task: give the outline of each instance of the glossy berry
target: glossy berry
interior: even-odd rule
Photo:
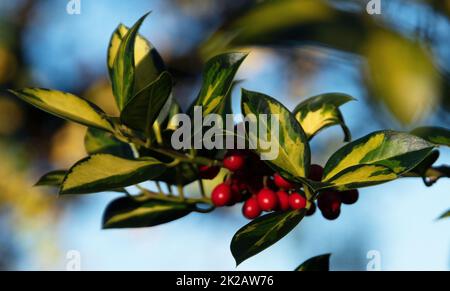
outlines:
[[[358,190],[350,190],[348,191],[340,192],[340,196],[342,203],[349,205],[355,204],[358,200],[359,198],[359,194]]]
[[[245,164],[245,157],[243,154],[237,153],[231,153],[226,155],[223,161],[223,166],[227,169],[234,172],[238,171],[244,168]]]
[[[312,202],[310,207],[306,214],[306,216],[311,216],[315,214],[317,208],[315,203],[313,202]]]
[[[199,176],[201,179],[210,180],[214,179],[218,174],[220,171],[220,167],[213,167],[202,165],[204,166],[199,166]]]
[[[322,214],[325,219],[330,220],[335,220],[339,217],[341,212],[340,208],[339,208],[334,211],[328,210],[321,211]]]
[[[322,166],[315,164],[314,164],[310,166],[310,171],[308,177],[310,179],[314,181],[321,181],[323,174],[323,172],[324,170]]]
[[[294,188],[295,186],[294,184],[288,181],[282,177],[279,173],[275,173],[274,176],[274,181],[275,185],[281,189],[287,190],[290,189]]]
[[[289,210],[290,206],[289,201],[289,194],[286,192],[281,190],[281,191],[276,192],[276,193],[278,200],[278,210],[282,211],[286,211]]]
[[[262,188],[257,195],[257,200],[261,210],[266,211],[271,211],[276,209],[278,202],[278,198],[275,192],[267,188]]]
[[[292,193],[289,198],[289,204],[291,209],[295,210],[304,209],[306,206],[307,201],[306,200],[304,196],[299,193],[295,192],[296,193]]]
[[[261,215],[262,211],[256,198],[255,197],[251,197],[244,203],[242,211],[244,216],[249,219],[253,219],[256,218]]]
[[[217,185],[214,189],[211,195],[211,199],[213,203],[216,207],[221,207],[226,205],[230,203],[231,202],[233,197],[232,192],[231,186],[227,184],[223,183],[218,185]]]
[[[329,211],[334,212],[341,208],[341,201],[339,193],[332,191],[327,191],[329,192],[325,192],[321,193],[318,199],[318,208],[322,211],[326,211],[331,210]]]

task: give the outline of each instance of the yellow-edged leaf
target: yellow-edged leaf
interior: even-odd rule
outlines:
[[[165,168],[164,164],[157,160],[152,158],[141,159],[137,160],[130,160],[121,158],[107,154],[98,154],[86,158],[76,163],[68,172],[62,184],[60,191],[61,194],[82,194],[99,192],[112,190],[118,188],[125,187],[150,180],[160,175],[164,172]]]
[[[416,136],[406,133],[391,131],[380,131],[368,135],[364,137],[346,145],[339,150],[330,158],[325,166],[321,188],[336,188],[342,190],[378,184],[395,179],[414,168],[428,156],[436,146]]]
[[[339,109],[340,106],[354,99],[347,95],[339,93],[328,93],[309,98],[298,105],[294,111],[294,115],[301,125],[309,139],[313,138],[321,130],[334,125],[340,125],[344,132],[345,137],[344,141],[351,141],[351,135],[349,130],[344,121],[342,114]]]
[[[64,119],[85,125],[91,127],[102,129],[108,131],[114,131],[104,112],[94,104],[82,98],[76,96],[72,94],[59,91],[37,88],[28,88],[20,90],[11,90],[9,91],[21,99],[42,110]]]

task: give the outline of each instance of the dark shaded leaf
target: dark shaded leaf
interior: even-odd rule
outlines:
[[[305,214],[305,211],[277,212],[265,215],[254,220],[240,229],[233,237],[230,248],[233,255],[238,265],[247,259],[257,254],[266,249],[281,239],[297,226],[303,218]]]
[[[109,204],[106,209],[103,216],[103,229],[130,228],[137,228],[154,226],[166,223],[183,217],[189,214],[192,210],[192,205],[180,202],[176,202],[159,200],[157,198],[151,199],[142,196],[140,197],[124,197],[116,199]]]
[[[66,174],[67,170],[57,170],[48,173],[41,177],[37,183],[36,182],[35,186],[49,186],[60,187]]]
[[[330,258],[331,254],[326,254],[318,256],[309,259],[300,265],[295,271],[320,271],[325,272],[330,271]]]
[[[109,154],[120,157],[132,159],[133,157],[133,153],[129,144],[124,143],[115,138],[112,134],[102,131],[95,129],[90,128],[86,133],[84,143],[86,151],[89,155],[92,155],[101,153],[105,154]]]

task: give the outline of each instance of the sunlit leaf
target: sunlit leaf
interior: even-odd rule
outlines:
[[[290,211],[288,212],[277,212],[265,215],[254,220],[240,229],[233,237],[230,248],[233,255],[238,265],[247,259],[257,254],[266,249],[284,237],[293,229],[298,225],[305,215],[305,211]]]
[[[257,124],[258,128],[262,128],[262,132],[267,131],[267,135],[264,136],[256,135],[250,131],[248,138],[251,144],[257,147],[256,151],[261,154],[267,154],[267,149],[261,149],[261,141],[265,143],[270,142],[273,152],[275,155],[266,161],[273,167],[280,172],[295,179],[307,177],[310,165],[310,150],[308,141],[306,135],[299,123],[291,112],[275,99],[266,95],[260,93],[242,90],[242,111],[245,116],[253,115],[257,118],[249,121],[250,124]],[[279,132],[273,132],[272,123],[273,118],[275,123],[279,122]],[[259,119],[265,115],[268,120]],[[278,154],[273,150],[278,147]]]
[[[427,157],[436,146],[416,136],[405,133],[390,131],[375,132],[348,144],[337,151],[328,161],[324,169],[323,182],[326,188],[336,188],[341,190],[366,186],[378,184],[392,180],[409,171],[415,167]]]
[[[198,97],[193,105],[196,106],[202,106],[203,115],[213,114],[218,114],[223,115],[228,104],[227,101],[227,96],[232,87],[234,77],[239,67],[247,55],[248,54],[235,52],[236,53],[227,53],[215,56],[207,62],[203,71],[203,80],[201,89]]]
[[[162,58],[152,44],[145,38],[142,35],[138,34],[135,40],[134,54],[135,58],[135,87],[134,94],[140,91],[145,87],[156,79],[165,68]],[[111,37],[108,53],[108,58],[107,62],[111,80],[113,79],[113,69],[115,60],[119,50],[119,48],[125,36],[127,35],[129,28],[122,24],[120,24]]]
[[[63,182],[60,192],[62,194],[85,194],[106,191],[128,186],[150,180],[160,175],[164,172],[165,168],[164,164],[155,159],[150,158],[135,160],[130,160],[117,157],[107,154],[98,154],[86,158],[76,163],[68,172]]]
[[[339,109],[340,106],[354,99],[347,95],[339,93],[328,93],[309,98],[304,101],[297,106],[294,111],[294,115],[301,125],[308,137],[310,139],[316,135],[321,130],[334,125],[340,125],[344,131],[345,141],[351,141],[351,135],[349,130],[344,121],[342,114]]]
[[[36,182],[35,186],[49,186],[60,187],[62,183],[67,171],[65,170],[57,170],[48,173],[41,177],[37,183]]]
[[[113,92],[116,99],[116,103],[121,111],[129,100],[134,96],[135,90],[136,71],[135,68],[135,42],[137,35],[139,29],[148,14],[146,14],[137,21],[136,23],[124,36],[118,47],[117,53],[115,58],[112,73],[112,82]]]
[[[150,199],[144,196],[137,197],[125,197],[119,198],[111,202],[107,207],[104,213],[103,220],[103,229],[126,228],[131,228],[150,227],[169,222],[183,217],[189,214],[192,210],[192,205],[180,202],[165,201],[156,199]]]
[[[331,254],[326,254],[318,256],[309,259],[303,263],[298,267],[297,267],[295,271],[319,271],[326,272],[330,270],[330,258]]]
[[[121,113],[121,121],[131,128],[142,131],[149,137],[153,128],[153,125],[167,101],[171,93],[172,87],[172,79],[169,73],[164,72],[153,82],[143,89],[127,103]]]
[[[69,93],[53,90],[34,88],[27,88],[20,90],[10,90],[14,95],[38,108],[61,118],[88,126],[97,128],[109,131],[113,130],[111,125],[106,118],[106,114],[94,104],[84,99]]]

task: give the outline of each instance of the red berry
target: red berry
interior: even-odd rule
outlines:
[[[260,207],[263,211],[270,211],[274,210],[277,206],[278,198],[275,192],[267,188],[263,188],[257,195],[257,200]]]
[[[234,172],[239,170],[243,169],[243,168],[245,164],[245,157],[243,154],[237,153],[232,153],[226,155],[223,161],[223,166],[227,169]]]
[[[315,214],[316,210],[316,208],[317,208],[315,203],[313,202],[312,202],[310,207],[306,214],[306,216],[311,216]]]
[[[220,207],[224,206],[228,204],[232,201],[232,190],[230,185],[223,183],[218,185],[214,188],[214,189],[211,195],[211,199],[214,205],[218,207]]]
[[[212,167],[203,165],[199,167],[199,177],[202,179],[211,180],[215,178],[218,174],[220,171],[220,167],[215,167],[217,166]]]
[[[307,202],[304,196],[299,193],[295,192],[296,193],[292,193],[289,198],[289,204],[291,208],[291,209],[296,210],[303,209],[307,206],[306,205]]]
[[[275,185],[281,189],[287,190],[290,189],[294,188],[295,186],[294,184],[288,181],[282,177],[279,173],[275,173],[274,176],[274,181]]]
[[[328,220],[335,220],[339,217],[341,212],[340,208],[339,208],[334,211],[329,210],[325,210],[321,211],[322,214],[324,218],[326,218]]]
[[[321,181],[323,174],[323,172],[324,170],[322,166],[315,164],[314,164],[310,166],[310,171],[308,177],[310,179],[314,181]]]
[[[251,197],[244,203],[242,211],[244,216],[249,219],[253,219],[256,218],[261,215],[262,211],[256,198],[255,197]]]
[[[290,206],[289,201],[289,195],[287,192],[283,191],[279,191],[276,193],[278,200],[278,209],[281,211],[285,211],[289,210]]]
[[[359,194],[358,190],[350,190],[348,191],[340,192],[340,196],[342,203],[349,205],[355,204],[358,200],[359,196]]]
[[[322,211],[326,211],[330,210],[332,212],[337,211],[338,208],[339,210],[341,206],[341,202],[339,193],[332,191],[327,191],[329,192],[325,192],[321,193],[318,199],[318,208]]]

